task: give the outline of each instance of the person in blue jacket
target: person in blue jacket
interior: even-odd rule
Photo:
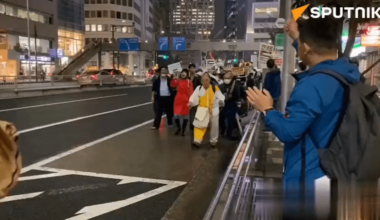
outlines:
[[[284,167],[283,186],[285,198],[285,216],[289,219],[314,219],[317,214],[317,219],[326,219],[329,214],[330,202],[330,181],[321,167],[317,148],[327,148],[332,139],[339,124],[346,105],[345,91],[340,82],[331,76],[324,74],[324,70],[333,71],[341,75],[350,83],[357,83],[360,79],[360,73],[357,66],[344,57],[338,59],[338,44],[340,37],[336,23],[331,17],[304,20],[300,19],[296,22],[291,19],[284,30],[295,40],[294,46],[298,49],[298,53],[302,61],[309,69],[304,72],[295,75],[297,82],[287,103],[285,114],[273,109],[273,99],[268,91],[260,91],[256,88],[248,90],[248,99],[262,114],[266,125],[284,145]],[[301,204],[305,204],[306,211],[314,217],[297,216]],[[305,156],[303,158],[303,145]],[[302,176],[305,171],[305,178]]]
[[[269,92],[273,99],[273,106],[275,110],[279,109],[278,103],[281,93],[281,71],[276,67],[274,59],[269,59],[267,62],[267,67],[270,71],[266,74],[263,86],[264,90],[265,89]]]

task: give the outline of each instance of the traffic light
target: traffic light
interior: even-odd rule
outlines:
[[[166,55],[163,55],[163,59],[166,60],[170,57]]]

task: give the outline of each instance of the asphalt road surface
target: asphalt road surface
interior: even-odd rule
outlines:
[[[186,137],[174,136],[174,128],[168,128],[164,118],[158,131],[150,131],[153,121],[153,110],[150,86],[133,88],[73,94],[8,100],[0,100],[0,119],[14,123],[20,134],[19,145],[23,159],[22,175],[17,186],[10,196],[0,201],[0,215],[2,220],[84,220],[88,219],[103,220],[160,220],[206,161],[211,151],[209,147],[196,150],[191,147],[191,135],[188,131]],[[208,188],[197,188],[198,193],[203,195],[201,204],[193,199],[183,207],[198,217],[187,217],[192,220],[201,219],[213,194],[219,177],[214,175],[213,180],[210,180],[210,173],[204,172],[207,177]]]

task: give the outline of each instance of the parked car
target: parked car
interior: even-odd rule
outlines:
[[[115,85],[118,83],[117,82],[116,78],[107,71],[101,70],[95,70],[91,71],[87,71],[79,75],[78,76],[78,82],[80,86],[91,85],[100,85],[98,86],[107,85]]]
[[[126,77],[120,70],[112,69],[104,69],[101,71],[105,71],[107,72],[116,79],[116,83],[119,84],[125,84],[127,80],[126,81]]]

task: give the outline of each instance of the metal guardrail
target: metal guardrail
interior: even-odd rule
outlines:
[[[16,92],[20,90],[35,89],[39,88],[44,89],[50,88],[52,89],[56,88],[73,87],[78,87],[80,86],[77,79],[77,75],[55,75],[51,76],[47,76],[45,77],[39,76],[0,76],[0,90],[13,90]],[[118,81],[118,85],[126,85],[135,84],[150,83],[152,79],[145,77],[135,76],[123,75],[123,80]],[[99,84],[102,85],[102,83]]]
[[[247,178],[247,174],[250,162],[249,161],[243,176],[241,176],[241,172],[244,164],[247,153],[249,152],[253,153],[253,148],[255,140],[254,138],[256,133],[257,133],[260,122],[260,112],[255,111],[251,119],[249,124],[245,127],[243,136],[231,161],[225,173],[222,181],[209,207],[203,220],[215,220],[213,219],[223,220],[227,219],[227,216],[230,215],[231,211],[235,213],[238,211],[238,204],[240,204],[242,200],[243,193],[244,187],[238,187],[239,183],[243,183],[243,185]],[[238,201],[235,207],[232,206],[232,199]],[[231,177],[233,177],[233,181],[231,183]],[[233,197],[237,194],[237,198]]]

